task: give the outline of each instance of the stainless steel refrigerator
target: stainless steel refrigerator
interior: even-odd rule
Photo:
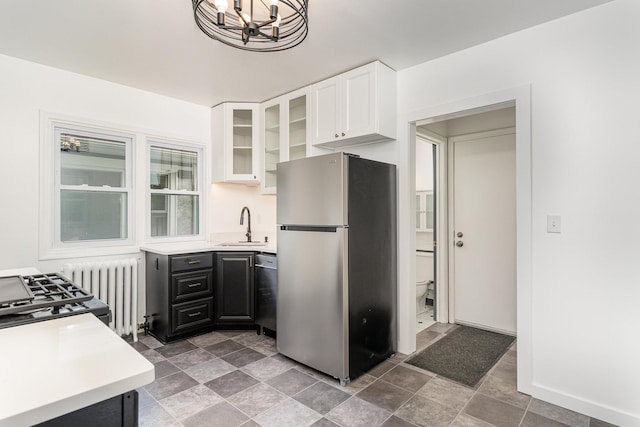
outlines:
[[[277,320],[277,347],[279,352],[297,361],[337,378],[343,385],[365,372],[394,353],[396,346],[396,267],[397,263],[396,234],[396,169],[394,165],[378,162],[339,152],[331,154],[279,163],[277,167],[278,279]]]

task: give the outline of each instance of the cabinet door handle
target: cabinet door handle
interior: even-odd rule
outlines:
[[[199,286],[201,286],[201,282],[199,282],[197,283],[189,284],[188,287],[191,288]]]
[[[340,134],[344,137],[346,134],[343,132]]]
[[[202,261],[198,260],[187,260],[187,264],[191,265],[196,264],[198,264]]]
[[[337,132],[335,135],[335,138],[338,138],[339,136],[339,135]]]
[[[191,313],[187,315],[190,317],[195,317],[200,315],[202,313],[200,312],[195,312],[197,313]]]

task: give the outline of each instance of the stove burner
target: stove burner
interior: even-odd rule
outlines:
[[[79,303],[92,299],[93,295],[71,282],[71,281],[61,274],[52,273],[50,274],[42,274],[22,277],[34,297],[30,300],[17,301],[0,305],[0,315],[15,314],[22,314],[43,309],[50,309],[53,314],[59,314],[62,306]]]

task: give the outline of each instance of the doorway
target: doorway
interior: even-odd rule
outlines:
[[[437,216],[441,218],[439,229],[441,237],[434,242],[436,264],[435,271],[448,279],[438,281],[446,290],[436,302],[445,312],[437,319],[441,322],[458,323],[512,334],[516,334],[516,300],[515,159],[515,107],[510,106],[491,110],[416,124],[416,142],[420,136],[429,138],[442,153],[436,157],[435,167],[443,178],[436,188],[441,193]]]

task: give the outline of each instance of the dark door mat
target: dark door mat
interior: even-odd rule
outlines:
[[[405,363],[410,364],[471,387],[475,387],[479,381],[503,355],[514,341],[515,337],[465,326],[458,326],[457,328],[416,355]]]

